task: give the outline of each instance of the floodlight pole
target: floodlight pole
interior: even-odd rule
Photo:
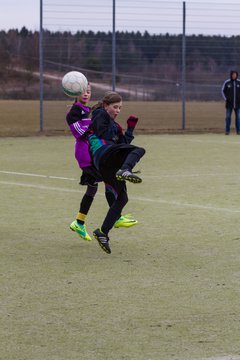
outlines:
[[[116,36],[115,29],[116,19],[115,14],[116,16],[116,11],[115,0],[113,0],[113,5],[112,22],[112,90],[115,91],[116,87]]]
[[[43,131],[43,0],[40,0],[40,22],[39,41],[39,62],[40,90],[40,131]]]
[[[183,22],[182,41],[182,129],[185,130],[186,114],[186,9],[185,0],[183,3]]]

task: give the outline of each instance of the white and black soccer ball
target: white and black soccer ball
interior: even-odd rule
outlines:
[[[65,94],[71,97],[75,97],[79,96],[87,90],[88,82],[87,77],[86,79],[85,75],[80,72],[76,71],[70,71],[63,76],[62,81],[62,88]]]

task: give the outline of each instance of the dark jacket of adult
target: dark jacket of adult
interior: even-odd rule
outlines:
[[[240,108],[240,81],[238,78],[238,72],[236,71],[231,71],[230,74],[230,79],[227,79],[224,83],[222,87],[222,95],[226,103],[226,108],[229,108],[236,109]],[[233,79],[233,75],[235,72],[237,76],[236,79]]]

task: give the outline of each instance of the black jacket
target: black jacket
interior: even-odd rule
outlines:
[[[92,123],[89,128],[89,136],[90,150],[95,166],[99,169],[100,160],[103,156],[103,154],[107,152],[108,156],[117,149],[125,147],[130,147],[133,145],[129,145],[134,138],[133,134],[131,129],[127,129],[124,134],[121,126],[110,117],[106,110],[102,108],[98,108],[92,112]]]
[[[231,72],[230,75],[230,79],[226,80],[223,85],[222,88],[222,95],[224,99],[226,102],[226,108],[229,108],[236,109],[240,108],[240,81],[237,77],[235,81],[231,78],[233,72]],[[236,71],[237,75],[239,74]]]
[[[101,145],[109,145],[123,143],[129,144],[134,138],[132,132],[127,129],[124,135],[122,129],[120,125],[110,117],[108,113],[103,108],[99,108],[94,110],[92,114],[92,123],[90,126],[90,132],[95,134],[101,141]]]

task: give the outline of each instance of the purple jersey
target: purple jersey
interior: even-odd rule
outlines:
[[[91,159],[89,152],[89,144],[88,140],[85,136],[85,132],[87,131],[90,124],[91,124],[91,120],[89,117],[90,112],[90,108],[85,106],[78,102],[73,104],[70,110],[67,114],[66,119],[72,133],[76,140],[75,147],[75,157],[78,162],[80,168],[88,167],[93,165]]]

